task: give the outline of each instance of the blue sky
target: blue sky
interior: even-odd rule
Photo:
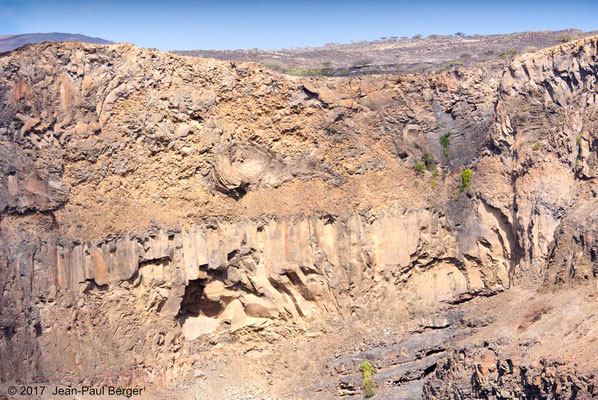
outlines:
[[[357,1],[350,0],[340,1],[313,0],[291,1],[200,1],[178,0],[162,1],[114,0],[87,0],[67,1],[45,0],[0,0],[0,35],[37,32],[60,32],[77,33],[164,50],[181,49],[225,49],[252,48],[273,49],[317,45],[333,42],[347,43],[353,40],[372,40],[385,36],[411,36],[415,34],[452,34],[459,31],[469,34],[505,33],[534,30],[557,30],[571,28],[586,30],[598,30],[598,0],[546,0],[510,1],[467,0]]]

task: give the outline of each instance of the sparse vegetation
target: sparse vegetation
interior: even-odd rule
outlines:
[[[506,50],[501,52],[498,54],[498,58],[500,58],[506,60],[513,58],[517,53],[517,50],[515,49],[509,49],[511,50]]]
[[[525,106],[522,111],[525,112],[527,112],[529,109],[529,107],[527,106]]]
[[[415,170],[418,175],[422,175],[424,172],[426,167],[424,162],[418,161],[419,160],[414,160],[414,166]]]
[[[579,145],[581,141],[581,137],[579,136],[577,136],[576,139],[576,144]]]
[[[527,47],[524,51],[526,53],[534,53],[538,51],[537,47],[533,46],[531,46]]]
[[[442,71],[444,71],[450,68],[458,66],[463,66],[464,64],[463,62],[459,61],[453,61],[448,63],[443,66]]]
[[[536,141],[538,142],[535,142],[532,148],[533,151],[538,151],[540,148],[540,142]]]
[[[427,170],[431,171],[432,170],[435,168],[437,163],[435,159],[427,152],[425,152],[424,155],[423,161]]]
[[[371,398],[374,394],[373,389],[376,385],[372,378],[375,372],[372,364],[368,361],[363,361],[360,366],[362,374],[363,379],[362,386],[364,389],[364,398]]]
[[[287,70],[286,73],[293,76],[319,76],[317,75],[327,76],[331,75],[332,71],[331,67],[321,66],[316,68],[304,69],[296,67],[292,67]]]
[[[416,34],[412,36],[412,39],[420,39],[422,38],[422,34]]]
[[[432,172],[432,178],[430,182],[433,190],[434,189],[435,189],[437,182],[438,171],[438,167],[435,167],[433,171]]]
[[[460,192],[465,192],[470,190],[470,186],[472,177],[473,176],[473,172],[471,169],[467,168],[461,174],[461,178],[462,182],[459,188]]]
[[[448,157],[448,152],[450,144],[450,140],[449,138],[451,134],[450,132],[449,132],[444,135],[440,136],[439,141],[443,148],[443,154],[446,156],[444,157]]]
[[[292,67],[287,70],[287,74],[295,76],[300,76],[305,74],[305,70],[296,67]]]

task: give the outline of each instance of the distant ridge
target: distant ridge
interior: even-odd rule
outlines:
[[[450,35],[431,35],[425,38],[418,34],[412,37],[396,36],[383,37],[374,41],[361,41],[343,44],[339,43],[331,43],[321,46],[273,50],[248,49],[230,50],[188,50],[172,51],[177,54],[232,61],[249,61],[261,63],[267,68],[294,75],[353,76],[357,75],[387,73],[422,73],[432,70],[438,71],[457,65],[470,65],[480,62],[493,62],[499,69],[516,54],[532,53],[542,49],[584,37],[597,35],[598,31],[586,32],[576,29],[569,29],[558,31],[538,31],[485,35],[468,35],[461,33]]]
[[[91,37],[79,34],[63,33],[54,32],[52,33],[32,33],[0,36],[0,52],[5,52],[13,50],[26,44],[35,43],[39,43],[47,41],[57,42],[60,41],[74,41],[95,44],[110,44],[115,42],[95,37]]]

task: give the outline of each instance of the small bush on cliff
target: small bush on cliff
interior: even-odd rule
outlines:
[[[423,161],[427,170],[431,171],[432,170],[436,167],[436,160],[427,152],[425,152]]]
[[[414,161],[414,167],[417,174],[420,175],[424,173],[425,168],[425,164],[426,163],[415,160]]]
[[[360,366],[362,372],[363,380],[362,386],[365,391],[364,395],[367,399],[374,395],[373,389],[376,385],[372,378],[374,374],[374,369],[372,365],[369,361],[364,361]]]
[[[533,151],[536,151],[540,149],[540,142],[535,142],[532,148]]]
[[[463,192],[471,190],[470,189],[471,180],[473,175],[473,171],[469,168],[464,170],[461,174],[461,178],[462,182],[459,188],[460,192]]]
[[[443,153],[447,158],[448,156],[448,152],[450,144],[450,140],[449,138],[451,134],[450,132],[444,135],[440,136],[439,141],[443,148]]]

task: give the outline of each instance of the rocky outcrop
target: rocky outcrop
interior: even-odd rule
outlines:
[[[430,399],[462,398],[483,399],[568,399],[576,398],[583,399],[595,398],[598,393],[594,374],[587,375],[574,367],[558,361],[541,360],[538,364],[530,365],[523,363],[520,357],[502,357],[493,346],[451,352],[437,367],[435,376],[426,382],[423,398]]]
[[[162,318],[180,317],[183,335],[189,340],[224,327],[234,330],[270,319],[299,319],[337,313],[347,315],[359,308],[370,307],[385,297],[402,295],[409,300],[416,298],[432,303],[441,301],[458,302],[479,294],[491,294],[507,289],[510,248],[502,246],[501,232],[493,226],[481,231],[482,223],[475,223],[475,232],[468,231],[471,227],[450,227],[445,216],[439,212],[391,208],[378,215],[353,214],[345,216],[319,215],[259,219],[206,226],[198,225],[184,231],[170,231],[158,228],[141,235],[127,235],[98,242],[55,244],[47,249],[56,265],[47,265],[49,282],[39,282],[39,288],[53,288],[45,297],[54,298],[60,289],[86,296],[126,285],[131,292],[140,284],[147,291],[159,290],[156,305]]]
[[[595,124],[597,102],[595,93],[597,70],[595,59],[597,48],[595,39],[588,39],[518,58],[509,67],[503,76],[500,88],[501,96],[496,109],[497,120],[491,142],[501,153],[503,158],[509,157],[510,161],[503,167],[511,177],[513,187],[508,189],[513,195],[504,196],[504,201],[497,202],[498,197],[496,193],[483,194],[513,222],[520,247],[525,250],[522,254],[523,270],[531,268],[536,276],[542,280],[549,251],[559,225],[568,218],[569,210],[585,209],[585,203],[593,201],[593,175],[590,171],[595,155],[590,149],[596,135]]]
[[[192,59],[126,45],[40,44],[0,56],[0,125],[0,250],[1,270],[0,348],[7,361],[0,369],[2,381],[23,378],[92,380],[107,375],[158,382],[175,380],[187,373],[220,337],[231,341],[262,334],[282,338],[334,321],[350,322],[402,310],[416,317],[449,306],[449,323],[406,328],[406,338],[370,348],[387,397],[472,398],[549,397],[557,394],[592,393],[590,368],[549,373],[559,360],[519,364],[500,351],[504,343],[471,346],[466,340],[483,328],[462,320],[465,304],[475,310],[487,298],[517,286],[573,287],[595,281],[596,235],[593,226],[595,198],[596,37],[516,58],[502,74],[482,66],[427,75],[382,76],[334,79],[286,77],[249,64]],[[362,353],[328,364],[342,379],[323,388],[306,386],[305,397],[319,390],[358,394],[355,360],[371,359]],[[461,172],[467,167],[474,171],[470,189],[461,183]]]

